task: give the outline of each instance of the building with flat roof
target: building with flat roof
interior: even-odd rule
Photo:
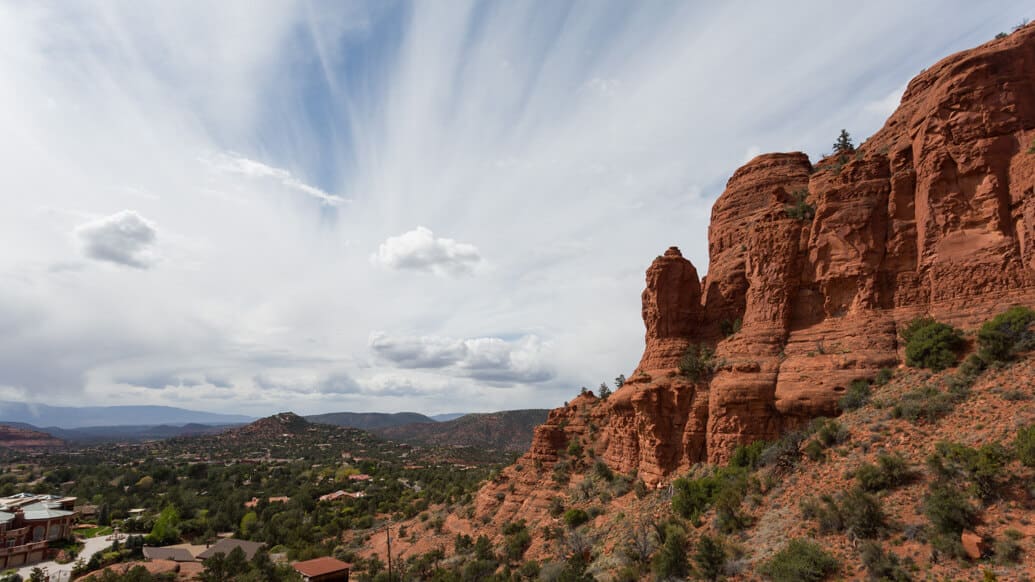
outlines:
[[[74,505],[77,498],[25,493],[20,493],[7,497],[0,498],[0,570],[32,564],[48,558],[49,542],[70,539],[72,535],[72,528],[77,516]]]

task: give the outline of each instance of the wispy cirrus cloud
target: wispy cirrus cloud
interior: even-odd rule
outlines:
[[[0,3],[0,192],[4,210],[0,217],[0,392],[61,403],[157,403],[244,412],[421,409],[428,412],[554,406],[578,390],[632,369],[643,347],[639,305],[644,270],[656,254],[674,243],[705,273],[709,206],[745,155],[776,150],[826,151],[843,126],[859,141],[879,127],[909,78],[947,53],[980,43],[1031,14],[1022,0],[987,3],[948,0],[936,10],[923,3],[882,1],[790,11],[778,4],[658,2],[447,2],[257,3],[250,0],[73,4],[44,0]],[[102,263],[126,268],[87,268]]]

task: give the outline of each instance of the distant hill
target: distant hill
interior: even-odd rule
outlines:
[[[460,413],[445,413],[431,416],[432,419],[439,422],[445,422],[454,420],[470,413],[462,412]]]
[[[53,406],[41,404],[0,401],[0,422],[19,422],[39,426],[69,429],[88,427],[141,426],[204,424],[237,424],[249,422],[254,418],[242,415],[211,413],[166,406],[105,406],[73,407]]]
[[[409,412],[391,413],[371,413],[337,412],[324,414],[306,416],[305,419],[311,422],[368,430],[372,430],[416,423],[436,423],[434,419],[418,413]]]
[[[526,451],[530,445],[535,427],[545,422],[549,411],[544,409],[530,409],[484,413],[471,413],[446,422],[417,423],[371,430],[376,434],[392,440],[415,444],[445,446],[451,445],[474,446],[511,451]]]
[[[192,423],[180,426],[174,425],[114,426],[101,426],[66,429],[58,427],[47,427],[41,428],[27,423],[11,422],[5,421],[1,424],[28,430],[43,432],[68,442],[77,443],[126,442],[149,440],[158,440],[182,436],[190,436],[219,433],[238,425],[212,425]]]
[[[287,434],[300,434],[306,432],[313,425],[304,418],[292,412],[283,412],[257,420],[247,425],[233,429],[229,433],[241,435],[262,436],[273,438]]]
[[[27,425],[15,426],[7,424],[0,424],[0,447],[20,450],[31,449],[54,448],[65,446],[65,442],[47,433],[31,428]]]

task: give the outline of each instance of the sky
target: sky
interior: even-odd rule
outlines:
[[[159,404],[259,416],[289,409],[304,414],[338,411],[414,411],[428,414],[550,407],[635,368],[644,344],[639,302],[646,268],[666,247],[677,244],[703,275],[707,270],[707,226],[711,206],[734,170],[758,153],[789,150],[824,155],[842,127],[860,141],[883,125],[912,77],[944,56],[984,42],[1034,14],[1023,1],[723,2],[532,1],[446,2],[225,0],[221,1],[0,1],[0,400],[70,405]]]

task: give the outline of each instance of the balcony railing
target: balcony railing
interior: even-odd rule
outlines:
[[[27,553],[41,549],[45,549],[49,546],[47,541],[40,541],[11,547],[9,548],[0,548],[0,556],[7,556],[12,554]]]

